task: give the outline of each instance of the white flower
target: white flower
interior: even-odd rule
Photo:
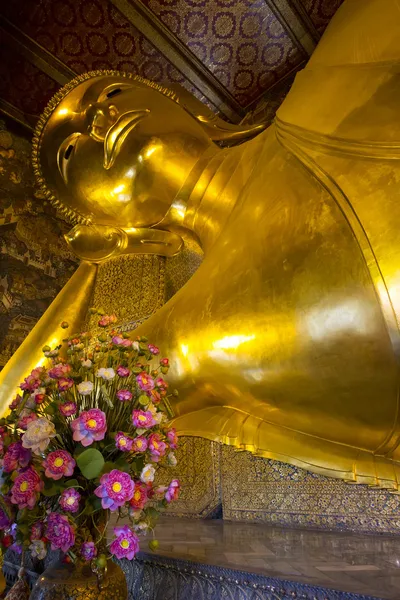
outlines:
[[[92,382],[90,381],[84,381],[77,385],[78,392],[83,395],[90,395],[93,390],[94,386]]]
[[[149,464],[148,464],[143,467],[140,477],[140,478],[143,483],[147,483],[152,482],[154,481],[155,473],[155,469],[153,465]]]
[[[85,368],[91,368],[92,366],[92,361],[89,359],[82,361],[82,366]]]
[[[145,409],[152,413],[154,419],[158,425],[162,422],[164,418],[164,414],[160,411],[157,411],[157,408],[153,405],[155,404],[151,404]]]
[[[108,381],[112,380],[115,376],[115,371],[111,368],[99,368],[95,376],[100,377]]]
[[[47,553],[47,550],[45,545],[43,541],[41,540],[34,540],[29,547],[31,554],[32,558],[39,558],[37,559],[42,560],[46,557]]]
[[[172,452],[170,452],[167,457],[167,461],[170,466],[174,466],[174,468],[177,464],[177,460],[175,454]]]
[[[140,348],[139,343],[140,342],[134,341],[132,344],[132,348],[137,351],[139,351]]]
[[[31,449],[33,453],[39,455],[45,451],[50,442],[50,439],[56,436],[54,424],[45,418],[40,418],[29,423],[26,431],[22,438],[22,444],[24,448]]]

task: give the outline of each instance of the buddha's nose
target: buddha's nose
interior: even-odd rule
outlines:
[[[85,118],[87,125],[88,134],[97,141],[104,142],[107,133],[117,120],[119,115],[118,109],[113,105],[108,105],[107,103],[92,103],[86,110]]]

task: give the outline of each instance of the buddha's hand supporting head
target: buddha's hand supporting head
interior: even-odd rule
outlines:
[[[180,105],[174,93],[142,79],[111,72],[86,74],[69,83],[51,101],[39,123],[34,143],[34,167],[40,183],[54,202],[68,211],[72,220],[118,227],[151,227],[161,221],[166,215],[190,171],[205,151],[215,146],[200,122]]]

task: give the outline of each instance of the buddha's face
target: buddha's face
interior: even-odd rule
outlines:
[[[40,145],[40,163],[46,183],[63,204],[98,224],[125,227],[148,227],[156,224],[164,218],[190,171],[201,155],[213,144],[195,119],[173,100],[144,84],[121,77],[103,75],[80,83],[59,103],[44,128]]]

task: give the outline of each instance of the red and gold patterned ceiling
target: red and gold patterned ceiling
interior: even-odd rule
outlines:
[[[303,66],[342,0],[35,0],[14,0],[0,4],[0,110],[28,125],[32,125],[53,93],[76,74],[95,69],[116,69],[132,72],[164,84],[179,83],[227,119],[237,122],[256,110],[264,101],[281,101],[297,72]]]

